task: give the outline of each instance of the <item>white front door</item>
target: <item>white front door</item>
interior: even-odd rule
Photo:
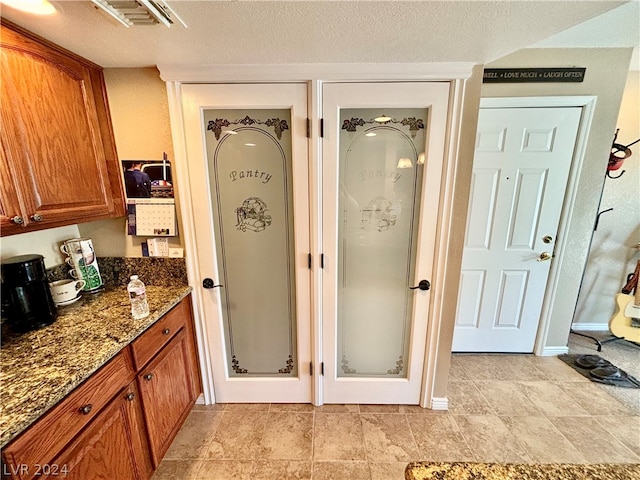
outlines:
[[[533,351],[563,203],[581,115],[581,107],[558,108],[482,108],[479,114],[471,191],[465,237],[461,279],[453,345],[453,352],[512,352],[529,353]]]
[[[203,312],[211,353],[216,402],[310,402],[312,398],[310,368],[310,271],[308,267],[309,232],[308,153],[306,133],[307,111],[307,85],[300,84],[243,85],[182,85],[183,118],[197,248],[198,265],[204,289]]]
[[[449,83],[416,83],[324,84],[322,110],[324,123],[322,170],[323,210],[322,219],[324,266],[322,273],[322,334],[324,370],[323,385],[325,403],[386,403],[419,404],[423,376],[428,313],[431,296],[427,283],[432,280],[437,218],[439,205],[449,92]]]

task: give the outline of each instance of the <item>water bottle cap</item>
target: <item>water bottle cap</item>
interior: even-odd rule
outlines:
[[[132,275],[130,278],[130,280],[134,280],[138,279],[138,275]]]

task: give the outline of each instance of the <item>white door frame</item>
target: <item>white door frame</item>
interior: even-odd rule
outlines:
[[[160,66],[161,78],[166,82],[170,120],[174,149],[181,237],[185,248],[188,279],[193,288],[192,299],[203,385],[204,398],[198,401],[207,404],[216,403],[211,362],[211,350],[217,347],[212,334],[203,317],[203,293],[200,287],[202,277],[193,252],[197,252],[193,198],[189,185],[189,168],[185,143],[181,88],[182,83],[236,83],[257,82],[261,83],[307,81],[309,86],[309,115],[312,120],[309,142],[309,183],[311,216],[312,292],[312,356],[314,367],[312,396],[314,405],[323,405],[322,380],[319,367],[322,361],[321,316],[321,272],[318,260],[322,252],[320,212],[322,193],[321,166],[322,154],[318,123],[321,111],[323,82],[384,81],[451,81],[443,173],[437,217],[438,232],[434,242],[434,264],[431,279],[431,302],[427,330],[425,362],[420,403],[422,407],[447,410],[447,399],[433,397],[438,354],[441,347],[440,337],[443,320],[443,288],[450,251],[448,244],[453,203],[465,82],[471,76],[473,63],[433,63],[428,64],[353,64],[234,66],[223,66],[189,69]]]
[[[557,97],[507,97],[493,98],[487,97],[481,98],[480,108],[533,108],[556,107],[581,107],[582,111],[566,190],[555,245],[555,259],[551,264],[547,285],[543,301],[534,350],[535,355],[542,356],[553,356],[568,352],[568,346],[546,346],[546,342],[557,294],[557,287],[560,275],[560,270],[568,243],[568,226],[575,203],[578,181],[585,157],[586,145],[590,130],[597,97],[593,96],[559,96]]]

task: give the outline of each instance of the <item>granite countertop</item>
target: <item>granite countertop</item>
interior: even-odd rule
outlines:
[[[58,307],[59,316],[53,324],[40,329],[22,334],[14,334],[3,328],[0,356],[0,448],[4,446],[68,394],[190,293],[192,287],[184,286],[147,286],[147,292],[150,314],[146,319],[136,320],[131,317],[129,298],[125,287],[112,287],[95,294],[84,293],[79,301],[64,307]]]
[[[636,480],[640,478],[640,465],[636,464],[512,464],[463,462],[457,463],[431,462],[412,462],[405,468],[405,480],[412,480],[597,480]]]

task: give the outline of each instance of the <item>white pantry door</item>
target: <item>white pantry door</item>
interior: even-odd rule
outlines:
[[[418,404],[422,387],[428,315],[431,293],[428,289],[432,276],[450,84],[443,82],[420,83],[324,84],[323,89],[323,209],[322,218],[324,266],[322,273],[323,323],[324,403]]]
[[[197,246],[198,267],[202,278],[204,316],[212,352],[214,388],[217,402],[311,402],[310,349],[310,272],[308,268],[309,234],[308,153],[306,133],[307,111],[307,85],[300,84],[241,85],[182,85],[183,117]]]
[[[533,352],[561,213],[581,115],[581,107],[536,108],[482,108],[479,115],[470,199],[466,229],[453,349],[458,352]]]

